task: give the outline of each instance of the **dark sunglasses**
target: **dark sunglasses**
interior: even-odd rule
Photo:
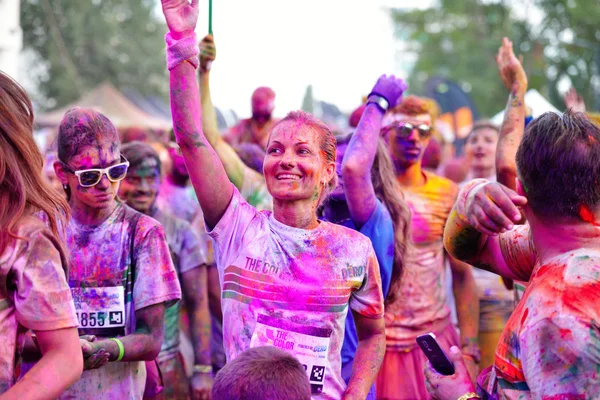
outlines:
[[[125,157],[121,155],[121,163],[102,169],[98,169],[72,170],[65,162],[61,162],[67,171],[77,176],[80,186],[85,187],[91,187],[97,185],[101,180],[103,175],[106,175],[111,182],[116,182],[120,181],[126,177],[127,172],[129,165],[129,163]]]
[[[428,125],[424,124],[416,125],[416,126],[410,123],[394,123],[384,128],[384,131],[387,131],[395,129],[398,136],[402,138],[406,138],[410,136],[413,130],[417,129],[421,138],[427,138],[431,136],[432,132],[432,128]]]

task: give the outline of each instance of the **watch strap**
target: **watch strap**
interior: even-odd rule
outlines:
[[[384,113],[386,113],[390,106],[389,102],[385,97],[375,93],[371,93],[368,97],[367,100],[367,104],[371,104],[372,103],[376,105]]]

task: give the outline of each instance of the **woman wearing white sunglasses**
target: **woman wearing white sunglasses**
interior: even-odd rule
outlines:
[[[84,358],[84,372],[80,380],[68,389],[61,398],[68,399],[142,399],[146,382],[144,361],[153,361],[158,355],[162,341],[165,309],[182,297],[162,227],[158,222],[128,207],[116,198],[120,181],[126,176],[129,163],[120,153],[119,136],[113,124],[103,115],[92,110],[76,108],[68,111],[63,118],[58,133],[58,160],[54,165],[56,173],[66,192],[72,215],[66,230],[70,259],[69,283],[73,296],[79,322],[80,339]]]

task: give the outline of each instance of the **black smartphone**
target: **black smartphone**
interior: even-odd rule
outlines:
[[[436,371],[443,375],[452,375],[456,372],[453,364],[438,343],[433,333],[429,333],[427,334],[421,335],[416,338],[417,343],[428,359]]]

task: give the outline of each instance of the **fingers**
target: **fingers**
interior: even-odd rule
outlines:
[[[496,183],[490,183],[483,186],[474,193],[468,208],[468,215],[469,221],[476,229],[485,234],[490,235],[494,235],[513,228],[515,223],[521,220],[521,213],[518,207],[523,206],[527,203],[527,199],[508,188]]]
[[[450,358],[454,365],[455,369],[455,375],[462,376],[469,376],[469,373],[467,369],[463,358],[460,349],[456,346],[452,346],[450,349]]]
[[[100,349],[100,350],[89,357],[84,359],[84,369],[94,369],[99,368],[103,366],[108,363],[109,355],[104,349]]]

